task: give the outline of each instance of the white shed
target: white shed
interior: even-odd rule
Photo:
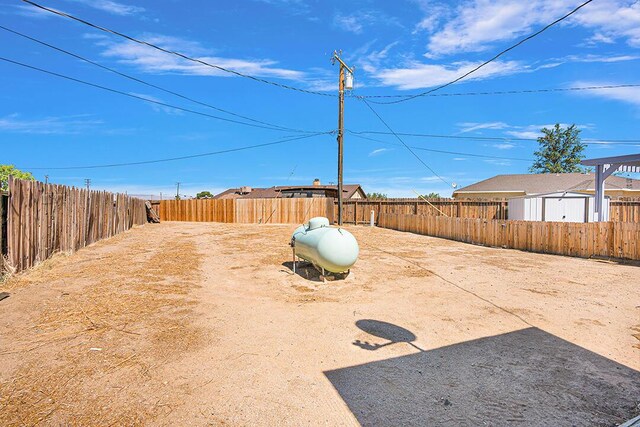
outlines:
[[[522,197],[508,199],[508,218],[512,220],[547,221],[566,222],[593,222],[595,209],[595,196],[576,192],[558,192],[552,193],[530,195]],[[609,204],[609,197],[605,198],[603,211],[608,215],[605,221],[608,220]]]

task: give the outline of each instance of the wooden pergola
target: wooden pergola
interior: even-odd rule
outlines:
[[[587,166],[592,166],[596,168],[595,175],[595,210],[594,221],[607,221],[609,213],[603,209],[605,193],[605,188],[604,184],[607,177],[617,171],[636,173],[640,173],[640,154],[635,154],[582,160],[581,164]]]

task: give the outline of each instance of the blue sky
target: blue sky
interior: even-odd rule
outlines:
[[[352,95],[390,95],[419,93],[457,77],[511,44],[567,13],[582,1],[546,0],[477,0],[453,2],[431,0],[381,1],[246,0],[228,1],[179,1],[41,0],[41,4],[205,61],[247,74],[296,87],[333,94],[337,92],[337,67],[329,62],[334,49],[342,49],[345,61],[355,67],[356,85]],[[336,144],[334,135],[323,135],[255,149],[172,162],[114,168],[67,170],[35,169],[133,162],[190,155],[276,141],[299,133],[251,127],[205,117],[103,91],[0,61],[0,163],[11,163],[53,182],[81,186],[90,177],[93,187],[139,194],[173,194],[178,180],[183,195],[205,190],[215,192],[240,185],[261,186],[310,183],[316,177],[325,183],[336,182]],[[136,77],[225,110],[281,126],[312,131],[331,131],[337,126],[337,98],[281,89],[198,65],[42,11],[18,0],[0,0],[0,25],[38,39]],[[595,0],[566,21],[512,51],[467,79],[440,91],[454,93],[637,84],[640,73],[640,3],[629,0]],[[424,97],[397,104],[372,106],[396,132],[477,137],[536,138],[541,128],[557,122],[578,125],[587,140],[640,139],[640,87],[571,92],[481,96]],[[467,154],[450,154],[416,150],[420,157],[444,179],[436,178],[390,135],[366,135],[374,141],[345,134],[345,183],[361,183],[365,190],[412,198],[413,190],[451,195],[451,182],[463,186],[496,174],[527,173],[536,141],[404,137],[404,141],[413,147]],[[126,79],[0,29],[0,53],[3,57],[157,101],[228,118],[233,117]],[[361,100],[347,96],[344,127],[353,131],[387,131]],[[640,144],[589,144],[588,158],[639,152]],[[470,154],[499,157],[481,159]]]

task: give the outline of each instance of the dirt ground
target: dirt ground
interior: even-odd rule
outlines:
[[[360,257],[347,279],[323,282],[310,266],[292,273],[289,237],[295,226],[165,223],[141,227],[69,255],[58,255],[30,271],[0,283],[0,290],[12,294],[0,302],[0,425],[368,425],[616,425],[640,413],[640,266],[482,247],[377,228],[348,226],[360,243]]]

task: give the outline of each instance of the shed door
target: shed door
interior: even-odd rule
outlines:
[[[546,221],[571,222],[586,222],[586,202],[587,198],[581,197],[573,197],[555,198],[549,197],[544,199],[544,212],[543,220]]]

